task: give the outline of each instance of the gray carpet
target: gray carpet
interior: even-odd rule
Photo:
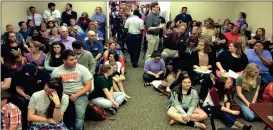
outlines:
[[[138,68],[132,68],[132,65],[130,63],[130,59],[128,55],[126,55],[127,62],[126,71],[127,71],[126,78],[127,78],[124,84],[125,90],[128,95],[132,97],[127,103],[120,107],[116,116],[117,119],[113,121],[108,120],[96,122],[92,121],[85,121],[85,129],[88,130],[167,130],[171,129],[176,130],[180,129],[194,130],[198,130],[194,128],[182,125],[178,125],[170,126],[169,124],[169,120],[166,113],[168,104],[166,96],[160,96],[160,93],[156,91],[153,87],[144,87],[144,83],[142,78],[144,62],[141,55]],[[241,118],[240,121],[244,122],[253,126],[253,130],[262,130],[265,126],[264,122],[252,122],[252,123],[244,121]],[[215,120],[216,129],[224,126],[219,120]],[[211,130],[210,120],[206,120],[205,123],[209,129],[206,130]]]

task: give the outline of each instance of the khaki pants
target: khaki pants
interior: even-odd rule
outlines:
[[[153,52],[157,50],[158,49],[159,41],[159,36],[151,35],[152,34],[147,34],[146,36],[148,44],[148,48],[146,53],[146,57],[145,60],[149,59]]]
[[[161,55],[164,61],[168,60],[166,59],[170,57],[172,58],[176,57],[175,56],[178,52],[179,51],[175,50],[166,49],[162,51],[164,52],[161,53]]]

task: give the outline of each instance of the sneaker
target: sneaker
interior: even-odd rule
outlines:
[[[109,111],[111,115],[116,115],[117,114],[117,110],[114,108],[109,108]]]

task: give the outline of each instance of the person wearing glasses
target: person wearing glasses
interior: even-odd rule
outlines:
[[[58,27],[59,26],[59,22],[61,17],[60,11],[56,9],[55,8],[56,5],[54,3],[50,2],[49,4],[48,2],[48,9],[44,10],[43,15],[44,22],[47,23],[49,21],[53,21],[55,25],[56,26]]]

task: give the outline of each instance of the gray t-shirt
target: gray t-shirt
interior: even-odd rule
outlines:
[[[65,68],[64,65],[62,65],[53,70],[51,77],[54,78],[56,78],[61,77],[63,82],[64,93],[69,94],[73,94],[81,90],[84,86],[84,82],[88,81],[89,80],[93,79],[93,77],[89,70],[84,66],[80,64],[77,64],[74,68],[70,68],[70,69]]]
[[[45,92],[44,90],[40,90],[42,91],[35,92],[31,97],[28,107],[30,109],[35,109],[37,113],[36,114],[36,115],[46,117],[46,112],[50,103],[50,100],[48,96]],[[61,102],[61,111],[64,112],[65,112],[68,106],[69,100],[69,99],[68,95],[64,94],[63,94]],[[47,122],[34,122],[32,123],[39,124],[44,124]]]

